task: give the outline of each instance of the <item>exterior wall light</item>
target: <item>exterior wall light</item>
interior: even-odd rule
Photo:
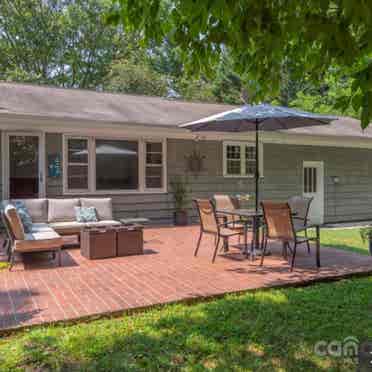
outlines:
[[[340,179],[339,176],[331,176],[331,177],[333,184],[337,185],[338,184],[340,183]]]

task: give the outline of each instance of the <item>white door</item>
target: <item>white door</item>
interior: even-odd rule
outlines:
[[[322,161],[303,161],[303,197],[313,197],[313,200],[311,204],[309,214],[309,218],[310,222],[315,223],[323,223],[324,217],[324,169]]]
[[[10,132],[4,133],[3,140],[3,176],[4,181],[3,198],[8,199],[36,198],[43,197],[45,193],[44,174],[44,138],[43,134],[37,133]]]

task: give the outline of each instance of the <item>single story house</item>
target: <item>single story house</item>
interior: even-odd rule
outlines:
[[[0,88],[1,174],[1,198],[43,197],[54,198],[88,195],[112,197],[115,217],[120,218],[141,216],[150,218],[153,223],[171,223],[175,205],[169,183],[176,175],[187,176],[191,197],[211,197],[214,193],[249,194],[254,190],[255,149],[253,133],[191,133],[177,125],[233,108],[228,105],[187,102],[156,97],[104,93],[77,89],[66,89],[43,86],[2,82]],[[311,213],[314,220],[326,222],[372,219],[372,128],[362,131],[358,120],[341,117],[329,125],[262,133],[259,154],[261,158],[261,181],[262,199],[284,200],[293,195],[310,195],[315,197]]]

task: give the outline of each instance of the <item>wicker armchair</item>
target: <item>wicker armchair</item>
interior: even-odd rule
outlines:
[[[292,255],[291,260],[291,266],[290,270],[293,271],[296,254],[297,246],[303,243],[309,244],[309,241],[313,240],[317,242],[316,263],[318,268],[320,266],[319,253],[319,227],[317,226],[317,233],[315,238],[313,238],[298,236],[294,227],[291,208],[288,203],[278,203],[266,201],[261,203],[262,208],[263,210],[266,227],[266,233],[263,246],[263,250],[261,258],[261,266],[263,263],[268,239],[280,241],[283,243],[283,255],[285,259],[287,259],[288,249]]]
[[[217,217],[214,204],[210,200],[206,199],[198,199],[193,201],[197,208],[200,220],[200,233],[196,249],[193,256],[197,256],[201,241],[204,234],[209,234],[215,236],[215,247],[213,256],[212,261],[214,264],[219,244],[222,238],[224,246],[228,246],[228,239],[233,236],[239,235],[240,232],[229,228],[224,226],[224,224],[221,225],[218,220]]]

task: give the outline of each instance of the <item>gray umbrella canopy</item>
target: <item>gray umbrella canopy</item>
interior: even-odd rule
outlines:
[[[334,116],[327,116],[293,109],[279,106],[275,106],[268,104],[261,104],[257,105],[247,105],[228,111],[217,114],[192,122],[180,125],[182,127],[194,131],[238,132],[256,131],[256,149],[258,148],[259,138],[259,131],[268,131],[283,130],[301,127],[322,125],[326,125],[338,118]],[[259,164],[258,151],[256,151],[256,170],[255,179],[256,191],[256,210],[258,210],[259,196]]]
[[[245,105],[241,107],[210,116],[202,119],[181,125],[183,127],[195,131],[211,131],[234,132],[256,131],[256,124],[259,124],[259,130],[269,131],[290,129],[300,127],[329,124],[327,123],[338,118],[334,116],[328,116],[302,111],[280,106],[275,106],[268,104],[261,104],[257,105]]]

